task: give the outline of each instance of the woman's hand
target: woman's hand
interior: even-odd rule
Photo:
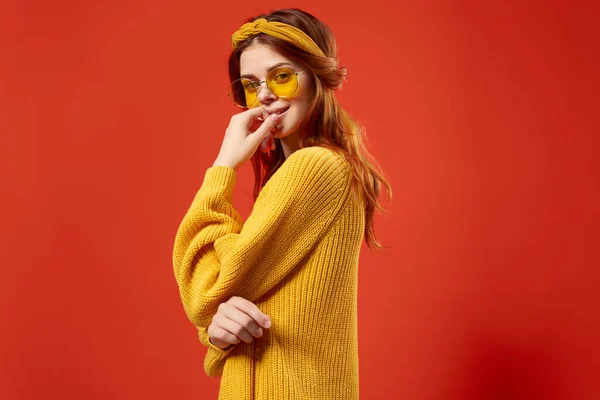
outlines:
[[[272,141],[269,134],[279,120],[280,116],[276,114],[270,115],[264,111],[262,107],[256,107],[234,115],[231,119],[223,140],[219,154],[213,166],[224,166],[236,169],[251,158],[261,143],[263,143],[262,150],[266,151],[265,144]],[[258,118],[264,117],[263,122]]]
[[[262,337],[263,333],[261,327],[268,328],[272,325],[269,317],[261,312],[252,302],[240,297],[234,296],[226,302],[219,305],[217,313],[213,318],[211,323],[207,330],[211,343],[222,350],[241,341],[250,343],[256,338]]]

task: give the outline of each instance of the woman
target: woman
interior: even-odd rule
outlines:
[[[309,14],[295,9],[277,11],[251,20],[232,35],[233,51],[229,60],[230,85],[229,94],[233,101],[246,110],[232,117],[214,165],[207,170],[202,184],[177,233],[174,249],[174,269],[185,311],[198,330],[200,340],[208,349],[204,364],[209,376],[221,376],[220,399],[358,399],[357,278],[359,253],[363,236],[370,247],[379,247],[373,229],[373,211],[380,206],[377,199],[382,185],[389,191],[389,185],[375,167],[363,145],[359,128],[337,102],[334,93],[345,78],[345,69],[338,67],[335,41],[328,27]],[[252,158],[255,173],[255,206],[244,224],[230,202],[237,168]]]

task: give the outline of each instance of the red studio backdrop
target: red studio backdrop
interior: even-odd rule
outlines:
[[[172,269],[171,252],[176,229],[217,152],[230,116],[237,111],[226,96],[229,37],[248,17],[286,6],[300,7],[325,21],[337,36],[341,64],[348,68],[348,79],[337,98],[367,129],[371,151],[383,166],[394,188],[388,215],[376,217],[376,229],[387,248],[378,252],[362,250],[359,280],[360,391],[362,399],[600,399],[599,258],[598,66],[596,10],[573,2],[388,1],[350,2],[305,1],[292,4],[274,2],[122,1],[90,2],[59,0],[54,2],[5,0],[0,3],[0,147],[2,272],[0,282],[0,399],[216,399],[220,379],[206,377],[203,370],[204,350],[183,311]],[[244,217],[251,213],[252,172],[247,165],[241,169],[233,201]]]

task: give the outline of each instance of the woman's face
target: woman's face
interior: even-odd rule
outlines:
[[[259,106],[264,108],[263,119],[274,113],[278,113],[282,116],[272,136],[279,139],[297,137],[299,128],[302,122],[307,118],[310,105],[309,97],[310,93],[310,77],[306,71],[297,75],[298,87],[292,95],[281,98],[271,92],[264,82],[261,86],[257,103],[254,107]],[[296,72],[303,71],[298,65],[266,45],[254,43],[242,52],[240,59],[240,75],[253,81],[263,81],[267,79],[267,74],[274,69],[281,66],[289,67]]]

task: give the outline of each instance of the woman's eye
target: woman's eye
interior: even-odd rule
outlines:
[[[256,86],[251,82],[246,82],[248,83],[244,83],[244,90],[247,92],[252,92],[256,91]]]
[[[290,77],[290,73],[286,72],[280,72],[282,73],[278,73],[275,77],[275,81],[278,83],[283,83],[288,81]]]

